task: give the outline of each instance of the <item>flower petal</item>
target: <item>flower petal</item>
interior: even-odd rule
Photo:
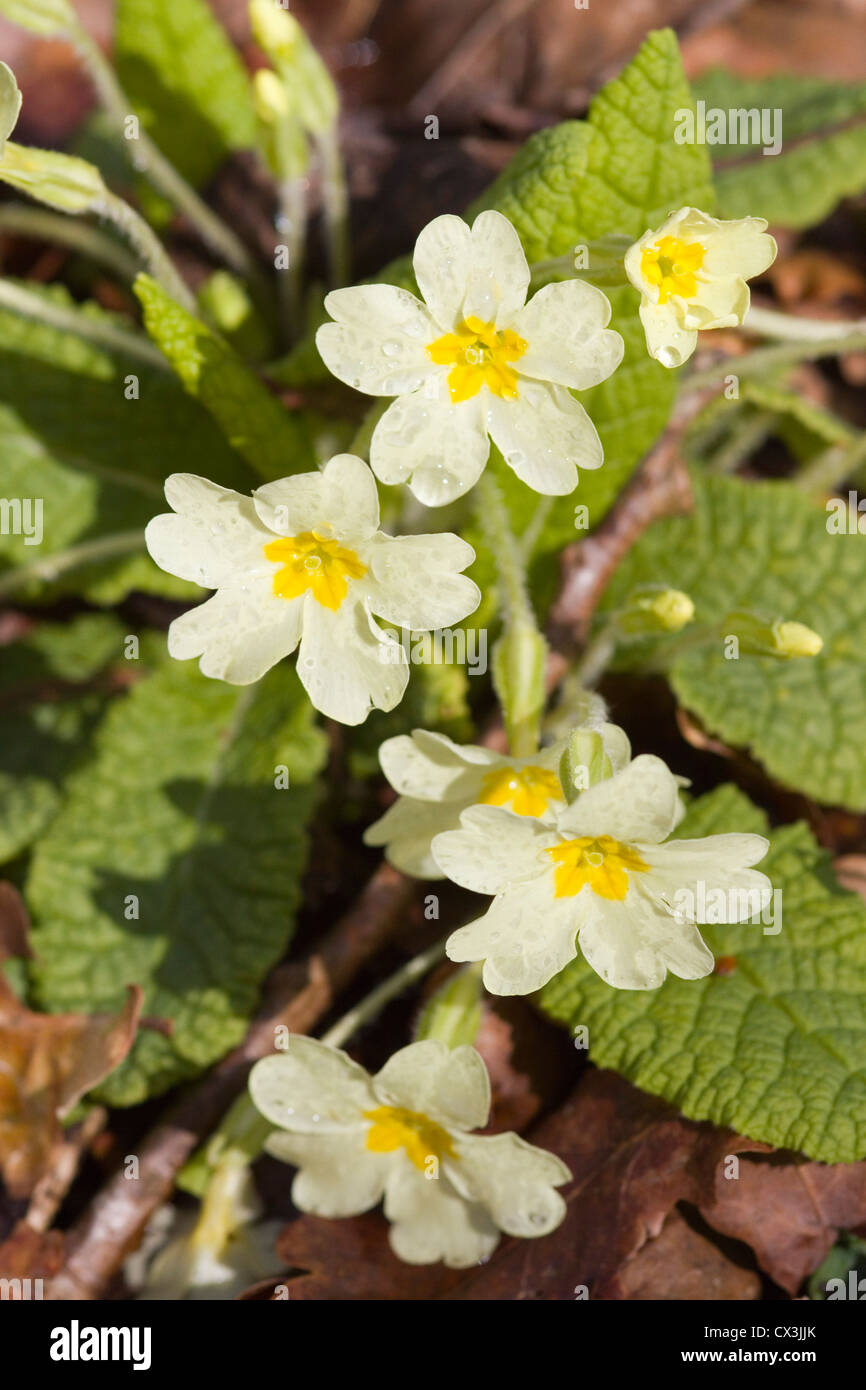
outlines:
[[[483,471],[490,450],[481,405],[481,394],[455,406],[451,401],[447,385],[447,374],[443,371],[437,379],[429,378],[428,385],[435,388],[436,395],[428,395],[426,388],[412,395],[400,397],[392,403],[375,428],[371,441],[370,465],[377,478],[387,484],[408,483],[415,496],[427,506],[440,506],[462,495],[472,487]]]
[[[678,783],[664,762],[656,756],[643,753],[612,777],[589,788],[561,813],[556,827],[565,838],[605,834],[626,842],[658,844],[670,835],[678,814]]]
[[[518,234],[509,219],[494,209],[480,213],[472,225],[470,260],[465,297],[462,310],[464,319],[475,317],[486,323],[494,323],[500,328],[508,328],[525,303],[530,280],[530,271]]]
[[[492,1136],[468,1136],[459,1141],[456,1184],[465,1179],[469,1195],[483,1203],[500,1230],[517,1237],[536,1237],[548,1234],[560,1224],[566,1213],[566,1201],[554,1188],[571,1180],[572,1175],[567,1166],[554,1154],[526,1142],[515,1133],[508,1132]]]
[[[475,561],[475,549],[450,532],[428,535],[413,535],[396,538],[382,537],[371,553],[372,581],[365,584],[369,607],[380,617],[409,631],[436,630],[458,623],[477,608],[481,599],[481,593],[474,581],[459,572]]]
[[[507,760],[488,749],[469,745],[458,745],[444,734],[417,729],[410,735],[400,735],[384,741],[379,748],[380,764],[391,786],[403,796],[429,800],[473,798],[487,769],[498,764],[505,765]]]
[[[459,827],[460,810],[463,803],[441,802],[404,797],[400,798],[375,822],[367,828],[363,837],[365,845],[384,846],[388,862],[405,874],[425,879],[440,879],[445,877],[432,855],[431,842],[436,835]]]
[[[694,925],[676,919],[641,891],[640,876],[635,874],[634,882],[623,902],[586,894],[586,915],[579,932],[578,944],[586,960],[601,978],[614,987],[624,989],[653,989],[662,984],[668,969],[681,978],[696,979],[711,973],[715,959]]]
[[[152,558],[164,571],[209,588],[238,581],[246,573],[268,573],[270,568],[262,551],[271,537],[257,517],[252,499],[192,474],[173,474],[165,482],[166,497],[174,511],[154,517],[145,528],[145,541]]]
[[[389,1235],[390,1244],[396,1255],[406,1263],[419,1265],[442,1261],[450,1268],[468,1268],[488,1257],[499,1242],[499,1231],[482,1205],[465,1201],[456,1191],[444,1175],[431,1180],[407,1162],[394,1167],[387,1183],[384,1209],[386,1217],[393,1223]]]
[[[708,893],[725,895],[726,921],[733,922],[746,920],[770,900],[773,885],[767,875],[750,867],[765,857],[770,843],[762,836],[744,833],[710,835],[700,839],[677,839],[653,848],[644,855],[651,869],[641,877],[641,888],[656,893],[690,920],[706,920],[697,909]]]
[[[657,305],[643,298],[639,308],[639,314],[645,333],[647,349],[650,355],[664,366],[670,368],[678,367],[691,357],[697,345],[697,329],[686,329],[682,324],[680,315],[673,300],[664,305]]]
[[[297,665],[298,674],[315,708],[327,716],[347,725],[357,725],[364,721],[372,708],[391,710],[401,701],[408,680],[408,667],[405,654],[399,644],[388,640],[359,601],[345,600],[337,611],[326,609],[309,594],[304,599],[303,631]]]
[[[397,1051],[371,1081],[381,1104],[401,1107],[424,1114],[444,1126],[462,1131],[483,1127],[487,1122],[490,1105],[490,1085],[487,1070],[479,1053],[471,1046],[462,1045],[452,1049],[439,1040],[427,1039],[409,1045]]]
[[[610,303],[601,290],[577,278],[542,287],[516,317],[512,327],[529,344],[517,368],[522,375],[580,390],[594,386],[609,377],[621,362],[625,345],[619,333],[606,329],[611,313]]]
[[[469,276],[471,256],[471,230],[461,218],[450,213],[435,218],[422,230],[417,239],[413,259],[413,268],[418,286],[427,306],[441,329],[451,333],[463,318],[462,308]]]
[[[462,813],[460,830],[443,833],[434,839],[432,847],[434,858],[449,879],[477,893],[495,895],[513,883],[534,878],[545,871],[544,849],[557,842],[557,835],[532,817],[518,816],[503,808],[475,805]]]
[[[376,1101],[368,1073],[344,1052],[302,1035],[290,1034],[287,1052],[266,1057],[255,1064],[250,1075],[249,1088],[254,1104],[263,1116],[273,1124],[292,1133],[314,1135],[348,1129],[364,1124],[363,1111],[376,1107]]]
[[[359,286],[333,291],[325,298],[325,309],[336,322],[321,325],[316,335],[316,346],[326,366],[338,379],[367,394],[393,396],[416,390],[431,372],[432,362],[426,349],[440,334],[440,329],[423,303],[405,289],[383,284]]]
[[[581,404],[563,387],[545,384],[520,376],[517,399],[507,400],[488,393],[485,404],[487,428],[508,464],[525,484],[538,492],[550,495],[564,495],[573,491],[578,481],[578,467],[594,469],[603,463],[603,450],[595,427]]]
[[[366,540],[376,532],[379,522],[378,491],[369,468],[360,458],[350,454],[341,454],[333,457],[321,470],[287,477],[261,486],[254,491],[255,509],[263,524],[278,535],[289,536],[312,530],[348,541]]]
[[[299,1167],[292,1186],[292,1201],[299,1210],[326,1218],[350,1217],[369,1210],[381,1200],[388,1176],[394,1164],[394,1155],[376,1154],[366,1148],[367,1125],[348,1131],[300,1135],[277,1131],[265,1140],[265,1149],[273,1157]]]
[[[265,578],[250,586],[250,592],[242,593],[236,588],[222,588],[207,601],[183,614],[171,623],[168,634],[168,651],[173,658],[183,660],[200,656],[200,669],[204,675],[238,685],[250,685],[296,648],[300,637],[304,601],[276,598],[270,590],[270,578]]]
[[[555,899],[552,873],[537,879],[515,886],[495,898],[484,916],[452,933],[447,942],[446,951],[449,959],[460,962],[484,960],[483,982],[488,992],[499,995],[526,995],[539,989],[577,955],[576,936],[585,914],[587,893],[574,898]]]

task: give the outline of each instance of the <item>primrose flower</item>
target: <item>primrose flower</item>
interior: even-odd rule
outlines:
[[[483,1136],[469,1133],[487,1123],[491,1090],[485,1066],[475,1048],[465,1045],[452,1049],[432,1038],[401,1048],[374,1077],[342,1052],[312,1039],[292,1035],[287,1052],[260,1060],[251,1071],[250,1092],[257,1109],[280,1130],[266,1141],[267,1152],[298,1167],[291,1196],[297,1208],[326,1218],[348,1217],[371,1209],[384,1197],[384,1214],[391,1223],[390,1244],[400,1259],[412,1264],[443,1262],[453,1268],[465,1268],[487,1257],[498,1243],[500,1231],[525,1238],[546,1235],[564,1219],[565,1201],[554,1189],[572,1176],[560,1159],[511,1133]]]
[[[677,780],[660,758],[642,754],[622,770],[588,788],[557,817],[555,827],[493,807],[479,805],[463,813],[460,829],[437,835],[431,853],[447,877],[473,891],[495,896],[486,914],[449,936],[446,953],[453,961],[484,961],[483,982],[490,992],[503,995],[531,993],[557,974],[579,951],[607,983],[627,990],[659,987],[668,971],[687,980],[710,974],[715,960],[695,925],[707,901],[717,902],[716,888],[726,892],[726,921],[742,921],[760,909],[771,886],[767,876],[750,868],[765,855],[769,842],[755,834],[725,834],[666,842],[680,816]]]
[[[299,645],[298,674],[314,706],[329,717],[351,725],[363,722],[372,706],[390,711],[401,699],[409,676],[402,646],[377,627],[373,612],[396,626],[414,630],[438,629],[459,622],[478,606],[480,591],[461,571],[474,560],[473,548],[451,533],[393,538],[378,530],[379,508],[375,482],[365,462],[351,455],[337,455],[322,470],[293,476],[258,487],[251,499],[191,474],[174,474],[165,481],[166,498],[175,510],[152,519],[144,534],[151,556],[163,570],[217,591],[208,601],[174,620],[168,632],[168,652],[179,660],[198,656],[203,674],[239,685],[251,684]]]
[[[376,425],[369,458],[374,472],[385,484],[408,483],[415,496],[428,506],[442,505],[469,491],[485,468],[491,437],[519,478],[538,493],[569,494],[578,482],[578,467],[598,468],[604,456],[594,425],[568,389],[583,390],[605,380],[621,362],[624,344],[618,333],[607,329],[611,305],[599,289],[575,279],[545,286],[526,304],[530,271],[516,231],[505,216],[489,210],[480,214],[471,228],[454,214],[437,217],[422,230],[416,242],[413,265],[422,300],[400,287],[374,284],[331,291],[324,304],[334,321],[319,328],[316,341],[322,359],[335,376],[368,395],[397,396]]]
[[[750,304],[750,292],[746,280],[763,273],[775,259],[777,248],[773,237],[766,233],[767,221],[754,217],[724,222],[687,206],[674,213],[659,229],[647,231],[625,254],[624,267],[630,282],[641,292],[640,314],[650,355],[667,367],[681,366],[695,351],[698,330],[728,327],[742,324]]]
[[[444,875],[432,855],[431,843],[436,834],[459,828],[461,812],[475,804],[504,807],[520,816],[530,816],[550,824],[566,804],[557,771],[565,743],[561,741],[526,759],[504,756],[482,747],[456,744],[445,735],[416,729],[412,734],[388,739],[379,748],[380,763],[390,784],[400,794],[396,802],[364,833],[365,844],[386,847],[386,857],[398,870],[422,878],[440,878]],[[626,734],[614,725],[604,724],[600,730],[605,750],[615,770],[629,762],[630,748]]]

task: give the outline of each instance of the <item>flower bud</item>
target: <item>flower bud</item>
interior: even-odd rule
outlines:
[[[646,586],[632,592],[617,620],[618,626],[622,632],[631,635],[639,635],[678,631],[692,621],[695,611],[693,602],[689,595],[679,590],[662,588],[658,586]]]
[[[823,649],[823,640],[818,633],[800,622],[779,619],[770,622],[747,610],[732,612],[722,621],[723,634],[737,636],[741,652],[787,659],[816,656]]]
[[[605,751],[602,735],[597,731],[586,728],[577,728],[571,733],[560,761],[559,774],[564,795],[569,804],[575,801],[582,791],[611,776],[613,771],[611,761]]]
[[[480,971],[476,966],[470,965],[452,974],[426,1004],[417,1023],[414,1040],[437,1039],[451,1048],[474,1043],[481,1020],[482,985]]]

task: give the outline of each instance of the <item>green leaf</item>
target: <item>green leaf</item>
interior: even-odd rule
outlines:
[[[314,466],[315,459],[307,431],[300,418],[289,413],[246,366],[224,339],[174,302],[151,277],[141,274],[136,279],[134,288],[143,308],[146,329],[171,364],[188,392],[208,410],[233,448],[243,456],[260,477],[271,480]]]
[[[249,78],[240,57],[205,0],[118,0],[116,8],[114,56],[120,80],[147,130],[166,157],[197,187],[208,181],[229,151],[255,147],[256,123]]]
[[[781,111],[782,153],[765,157],[760,146],[735,143],[714,147],[719,208],[723,217],[763,216],[774,225],[796,228],[811,227],[824,219],[842,198],[860,192],[866,185],[866,83],[847,84],[816,77],[785,73],[758,79],[743,78],[719,67],[704,74],[695,85],[695,96],[706,101],[708,108]]]
[[[711,1121],[750,1137],[830,1163],[855,1161],[866,1156],[866,903],[840,888],[822,851],[802,822],[773,832],[771,850],[761,866],[781,893],[782,925],[778,934],[766,934],[760,922],[700,928],[717,958],[727,957],[723,971],[696,982],[670,977],[654,991],[617,991],[606,985],[579,957],[539,994],[540,1007],[572,1030],[583,1024],[588,1030],[590,1056],[598,1065],[615,1069],[645,1091],[665,1097],[691,1119]],[[688,837],[767,828],[762,813],[730,784],[696,801],[676,833]]]
[[[817,657],[785,661],[752,655],[726,660],[722,638],[674,657],[662,641],[653,649],[658,659],[670,661],[669,678],[679,701],[731,746],[748,748],[778,782],[829,803],[866,811],[866,550],[861,536],[828,533],[829,514],[787,482],[748,483],[736,478],[695,478],[695,510],[690,516],[665,520],[651,527],[621,563],[604,597],[602,612],[619,606],[632,588],[647,581],[685,590],[696,603],[695,623],[719,621],[736,608],[746,608],[771,621],[779,617],[802,622],[822,635],[825,647]],[[618,665],[635,666],[647,656],[647,645],[636,643],[622,650]]]
[[[311,708],[293,671],[283,664],[254,686],[241,689],[202,677],[195,666],[171,663],[112,706],[96,738],[94,759],[71,777],[66,802],[35,850],[25,892],[34,918],[34,981],[41,1005],[50,1011],[113,1009],[130,982],[145,987],[145,1013],[173,1021],[171,1036],[144,1029],[129,1058],[99,1091],[110,1104],[130,1105],[198,1073],[238,1043],[256,1003],[262,977],[283,952],[291,933],[306,854],[306,825],[316,796],[311,782],[324,759],[324,737],[314,728]],[[290,786],[285,790],[275,782],[280,767],[288,768]],[[126,919],[132,894],[138,901],[138,919]]]
[[[593,100],[586,122],[568,122],[533,135],[471,212],[494,207],[510,218],[519,233],[530,263],[555,258],[610,233],[622,233],[637,238],[680,206],[694,205],[712,213],[714,204],[710,162],[705,147],[674,143],[676,113],[693,105],[673,30],[651,32],[630,65]],[[582,473],[577,490],[569,497],[555,499],[539,543],[540,552],[558,549],[581,534],[575,530],[575,505],[587,505],[591,527],[599,523],[633,470],[667,424],[676,389],[676,374],[649,357],[637,311],[640,297],[631,286],[606,291],[613,307],[611,326],[622,334],[626,346],[622,365],[605,383],[578,395],[599,430],[606,459],[600,471]],[[509,489],[512,512],[525,520],[535,500],[516,479]]]
[[[122,653],[124,630],[115,618],[106,614],[86,614],[67,624],[41,623],[19,641],[4,649],[0,681],[0,863],[15,858],[43,831],[60,805],[62,781],[72,766],[85,755],[91,733],[105,706],[106,692],[81,689]]]
[[[190,400],[170,373],[104,349],[77,336],[0,309],[0,454],[3,460],[3,496],[11,498],[42,500],[44,536],[40,545],[28,544],[28,536],[0,533],[0,568],[28,566],[83,542],[141,527],[164,506],[163,481],[173,471],[199,471],[223,485],[246,491],[256,481],[198,404]],[[107,560],[70,573],[48,592],[72,590],[98,603],[114,603],[133,588],[179,597],[194,597],[195,587],[161,572],[144,553]],[[27,600],[44,595],[47,584],[35,581],[19,593]],[[73,307],[68,294],[57,286],[46,297],[64,307]],[[86,306],[84,318],[112,318],[94,306]],[[130,378],[137,380],[138,398],[127,398]]]

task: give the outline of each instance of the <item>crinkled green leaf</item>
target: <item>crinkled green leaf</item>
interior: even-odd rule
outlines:
[[[19,641],[3,649],[0,667],[0,863],[16,857],[42,833],[60,805],[64,778],[88,753],[90,737],[105,708],[109,691],[98,679],[109,665],[123,661],[126,630],[119,620],[110,614],[84,614],[67,623],[39,623]]]
[[[143,307],[145,326],[178,375],[188,393],[208,410],[233,448],[244,457],[259,476],[271,480],[314,466],[315,460],[308,433],[300,418],[285,410],[222,337],[174,302],[150,276],[138,275],[134,287]]]
[[[720,214],[726,217],[763,216],[774,225],[798,228],[813,226],[824,219],[842,198],[860,192],[866,185],[866,84],[844,84],[819,77],[783,73],[757,79],[743,78],[719,67],[704,74],[695,84],[695,95],[707,102],[707,109],[781,111],[782,149],[778,155],[764,155],[760,146],[734,143],[713,147]]]
[[[118,0],[116,8],[114,58],[123,87],[148,131],[165,155],[197,186],[206,183],[229,151],[255,147],[256,123],[249,78],[238,53],[205,0]]]
[[[777,781],[823,801],[866,811],[866,536],[828,533],[829,513],[787,482],[748,483],[736,478],[695,479],[696,506],[691,515],[658,522],[643,535],[619,567],[603,599],[603,611],[619,605],[634,586],[649,582],[685,590],[695,602],[697,622],[720,620],[735,608],[748,608],[771,621],[780,618],[802,622],[820,633],[825,645],[818,656],[787,661],[746,655],[726,660],[722,639],[675,657],[668,676],[680,702],[700,718],[705,727],[734,746],[747,748]],[[626,667],[647,655],[644,643],[621,649],[619,662]]]
[[[761,922],[700,928],[717,959],[727,957],[721,971],[696,982],[669,976],[658,990],[618,992],[605,984],[580,957],[569,965],[539,994],[541,1008],[571,1029],[587,1026],[590,1056],[600,1066],[614,1068],[638,1086],[677,1105],[687,1117],[729,1127],[744,1135],[833,1164],[866,1158],[866,903],[837,884],[826,856],[802,822],[773,832],[771,850],[761,866],[781,893],[782,927],[778,934],[767,934]],[[763,814],[737,789],[729,784],[696,801],[676,833],[680,836],[767,830]]]
[[[246,490],[256,481],[240,457],[232,451],[201,406],[189,399],[171,374],[133,358],[124,357],[67,332],[0,310],[0,445],[4,498],[42,499],[44,533],[41,545],[27,544],[25,535],[0,534],[0,567],[23,567],[109,534],[136,530],[164,507],[163,481],[173,471],[197,471],[224,485]],[[71,572],[49,590],[71,590],[99,603],[115,603],[133,588],[180,597],[195,596],[195,587],[163,573],[143,553],[104,560]],[[45,581],[35,581],[15,594],[29,600],[46,592]],[[64,307],[72,306],[69,297],[58,286],[49,296]],[[138,399],[126,399],[130,376],[138,381]],[[107,317],[94,306],[86,306],[85,316]]]
[[[316,797],[312,781],[324,758],[324,737],[314,728],[312,710],[292,668],[279,665],[254,687],[238,688],[204,678],[194,665],[171,663],[113,704],[96,737],[94,758],[70,778],[66,802],[35,849],[25,892],[33,915],[34,983],[42,1006],[53,1012],[113,1008],[130,982],[145,987],[145,1013],[173,1021],[171,1036],[145,1029],[129,1058],[100,1090],[112,1104],[133,1104],[201,1071],[237,1043],[255,1006],[262,977],[284,950],[291,933],[306,854],[306,824]],[[125,918],[130,894],[138,898],[138,920]],[[279,768],[289,768],[289,788],[274,784]]]

